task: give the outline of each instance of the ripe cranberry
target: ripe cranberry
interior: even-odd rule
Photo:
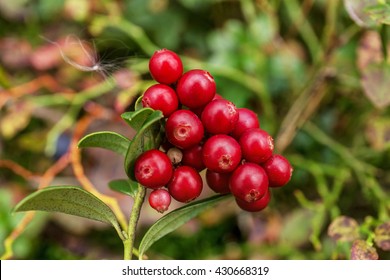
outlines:
[[[182,161],[183,165],[186,165],[192,167],[198,171],[198,172],[204,169],[205,167],[204,163],[203,162],[202,153],[203,149],[201,145],[199,144],[198,144],[182,151],[183,155]]]
[[[167,184],[171,178],[173,173],[173,168],[170,160],[166,154],[156,149],[152,149],[145,152],[138,157],[135,163],[134,169],[135,175],[136,180],[142,185],[146,187],[155,189],[163,186]]]
[[[216,84],[211,74],[203,70],[195,69],[187,72],[182,75],[177,84],[176,91],[180,102],[184,105],[191,109],[202,107],[211,101],[214,97],[216,90]]]
[[[267,207],[271,199],[271,193],[269,189],[268,189],[265,195],[258,200],[253,202],[247,202],[247,201],[236,198],[236,202],[239,207],[244,210],[250,212],[258,212],[262,210]]]
[[[179,148],[184,149],[188,148],[197,144],[202,140],[204,133],[204,129],[202,124],[199,118],[192,112],[188,110],[183,109],[174,112],[167,120],[165,130],[166,128],[166,134],[168,141]]]
[[[202,113],[201,118],[204,127],[206,131],[212,134],[227,134],[231,132],[235,127],[239,117],[238,112],[235,105],[231,102],[225,99],[218,99],[214,100],[207,104]]]
[[[225,173],[233,171],[237,167],[241,160],[241,151],[240,146],[236,140],[230,136],[222,134],[218,134],[211,137],[206,141],[203,147],[203,161],[207,168],[215,172]]]
[[[238,111],[239,115],[238,120],[235,127],[232,132],[232,136],[237,139],[239,139],[242,134],[246,131],[253,128],[259,128],[260,126],[258,118],[256,113],[246,108],[239,108]]]
[[[183,72],[183,65],[181,60],[179,56],[175,53],[166,49],[162,49],[155,52],[152,56],[149,61],[149,70],[153,78],[158,82],[164,84],[172,84],[176,82],[181,76]]]
[[[243,158],[250,162],[258,163],[262,163],[269,159],[272,155],[274,147],[273,140],[271,136],[265,131],[258,128],[254,128],[246,131],[242,134],[239,140],[239,143],[241,147],[242,151]]]
[[[284,157],[280,155],[276,154],[270,158],[262,165],[264,169],[268,176],[269,182],[269,186],[272,187],[281,187],[287,184],[291,178],[293,170],[293,169],[288,160]]]
[[[202,178],[199,174],[194,168],[187,166],[181,166],[175,169],[171,180],[167,186],[170,194],[174,199],[180,202],[186,203],[191,201],[198,197],[201,193],[203,186]]]
[[[202,113],[205,107],[205,106],[201,107],[191,109],[191,111],[195,113],[200,119],[202,114]],[[212,100],[212,101],[215,100],[223,99],[224,98],[220,95],[216,93],[213,99]],[[206,105],[207,107],[208,102]]]
[[[207,169],[206,174],[206,181],[208,185],[214,192],[223,194],[230,193],[229,182],[229,178],[230,180],[231,173],[218,173]]]
[[[245,163],[241,165],[233,172],[229,183],[232,194],[236,197],[247,202],[253,202],[258,200],[265,195],[268,189],[268,179],[266,173],[262,167],[254,163]]]
[[[168,191],[164,189],[156,189],[151,192],[148,199],[150,206],[154,209],[161,213],[165,212],[169,208],[171,201],[171,197]]]
[[[176,94],[174,90],[170,87],[166,85],[162,84],[155,84],[148,88],[145,92],[142,98],[142,103],[143,107],[149,107],[155,110],[160,110],[165,117],[169,117],[173,112],[177,110],[178,106],[178,99]]]

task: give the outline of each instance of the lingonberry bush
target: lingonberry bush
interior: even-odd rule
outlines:
[[[124,168],[128,178],[114,181],[109,184],[113,190],[132,196],[134,200],[127,231],[121,227],[113,211],[100,199],[82,188],[67,185],[47,187],[24,198],[15,208],[15,212],[34,210],[60,212],[109,223],[115,228],[124,245],[124,259],[131,259],[134,253],[141,259],[149,247],[159,239],[188,221],[196,215],[225,199],[234,199],[241,209],[250,212],[258,212],[266,208],[271,199],[271,188],[278,188],[287,184],[291,178],[293,169],[288,160],[280,154],[274,154],[274,140],[267,132],[261,129],[256,112],[243,108],[237,109],[233,103],[216,95],[217,86],[212,75],[204,69],[193,69],[183,73],[183,65],[179,55],[169,50],[163,49],[155,52],[149,62],[150,73],[157,83],[149,87],[136,101],[134,111],[121,114],[122,119],[138,133],[131,139],[111,131],[104,131],[90,134],[81,139],[78,144],[79,148],[97,147],[107,149],[125,156]],[[134,248],[135,234],[141,208],[145,201],[155,210],[165,215],[149,228],[142,238],[138,249]],[[196,200],[202,192],[204,185],[208,185],[217,194],[201,200]],[[167,213],[172,199],[185,205]],[[206,169],[205,174],[202,179],[201,172]]]

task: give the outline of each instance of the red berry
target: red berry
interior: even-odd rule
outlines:
[[[186,165],[192,167],[198,171],[198,172],[204,169],[205,167],[204,162],[203,164],[202,151],[203,151],[202,146],[198,144],[182,151],[183,155],[182,161],[183,165]]]
[[[238,111],[239,115],[238,120],[235,127],[232,132],[232,136],[237,139],[239,139],[242,134],[246,131],[253,128],[259,128],[260,126],[258,118],[256,113],[246,108],[239,108]]]
[[[178,147],[182,149],[188,148],[197,144],[202,140],[204,133],[204,129],[202,124],[199,118],[192,112],[188,110],[183,109],[174,112],[168,119],[166,123],[166,135],[169,142]]]
[[[253,202],[258,200],[265,195],[268,189],[268,179],[266,173],[262,167],[254,163],[245,163],[241,165],[233,172],[229,183],[232,194],[236,197],[247,202]]]
[[[291,178],[293,170],[293,169],[288,160],[284,157],[280,155],[275,154],[270,158],[262,165],[264,169],[268,176],[269,182],[269,186],[272,187],[281,187],[287,184]]]
[[[156,189],[151,192],[148,199],[150,206],[154,209],[161,213],[165,212],[169,208],[171,201],[171,197],[168,191],[164,189]]]
[[[174,90],[170,87],[166,85],[162,84],[155,84],[148,88],[143,95],[142,100],[143,107],[149,107],[155,110],[160,110],[165,117],[169,117],[173,112],[177,110],[178,106],[178,99],[176,94]]]
[[[216,90],[216,84],[211,74],[203,70],[195,69],[187,72],[182,75],[177,84],[176,91],[180,102],[184,105],[191,109],[202,107],[208,103],[214,98]]]
[[[186,203],[191,201],[198,197],[201,193],[203,186],[202,179],[199,174],[194,168],[187,166],[181,166],[175,169],[171,180],[167,186],[170,194],[174,199],[180,202]]]
[[[249,202],[236,198],[236,202],[239,207],[244,210],[250,212],[258,212],[262,210],[267,207],[271,199],[271,193],[268,189],[265,195],[258,200],[253,202]]]
[[[233,171],[237,167],[241,160],[241,151],[240,146],[236,140],[230,136],[222,134],[218,134],[211,137],[206,141],[203,147],[203,161],[207,168],[215,172],[225,173]]]
[[[212,134],[227,134],[231,132],[235,127],[239,117],[238,112],[235,105],[231,102],[225,99],[216,99],[207,104],[202,113],[201,118],[204,127],[206,131]]]
[[[218,173],[207,169],[206,174],[206,181],[208,185],[214,192],[223,194],[230,193],[229,182],[229,178],[230,180],[231,173]]]
[[[155,52],[152,56],[149,61],[149,70],[153,78],[158,82],[164,84],[172,84],[176,82],[181,76],[183,72],[183,65],[181,60],[179,56],[175,53],[166,49],[162,49]]]
[[[193,112],[200,118],[201,118],[202,113],[205,107],[204,105],[203,107],[193,108],[190,110]],[[212,101],[215,100],[223,99],[224,98],[220,95],[216,93],[213,99],[212,100]],[[206,105],[207,107],[208,102]]]
[[[138,157],[135,163],[134,169],[135,175],[136,180],[142,185],[146,187],[155,189],[166,185],[172,177],[173,169],[172,165],[168,156],[164,153],[156,149],[152,149],[145,152]]]
[[[258,128],[254,128],[246,131],[242,134],[239,140],[239,143],[241,147],[242,151],[243,158],[250,162],[258,163],[262,163],[269,159],[272,155],[274,147],[273,140],[271,136],[265,131]]]

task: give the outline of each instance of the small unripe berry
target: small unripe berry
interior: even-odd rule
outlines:
[[[175,169],[171,180],[167,186],[170,194],[174,199],[180,202],[186,203],[191,201],[198,197],[201,193],[203,186],[202,179],[199,174],[194,168],[187,166],[181,166]]]
[[[157,211],[161,213],[164,213],[169,208],[171,201],[171,197],[168,191],[164,189],[156,189],[151,192],[149,196],[148,201],[151,207]]]
[[[229,183],[232,194],[239,199],[243,200],[247,202],[253,202],[258,200],[265,195],[268,189],[268,178],[266,173],[262,167],[254,163],[249,163],[249,162],[241,165],[233,172]]]
[[[138,157],[135,163],[134,168],[135,177],[138,182],[142,185],[146,187],[155,189],[164,186],[168,183],[172,176],[173,170],[172,164],[166,154],[156,149],[152,149],[145,152]]]
[[[269,182],[269,186],[272,187],[281,187],[287,184],[290,180],[292,175],[293,169],[288,160],[284,157],[280,155],[276,154],[270,158],[262,165],[264,169],[268,176]]]

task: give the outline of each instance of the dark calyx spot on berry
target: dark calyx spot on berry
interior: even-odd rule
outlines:
[[[153,172],[152,173],[152,168],[149,166],[144,166],[143,168],[142,166],[141,173],[142,177],[144,178],[148,178],[152,176]]]
[[[248,194],[245,196],[245,200],[248,202],[254,202],[260,199],[261,197],[260,193],[256,190],[252,189],[253,190],[250,190]]]
[[[232,164],[232,160],[230,155],[224,155],[220,158],[219,163],[219,167],[222,169],[226,169],[230,168]]]
[[[190,128],[191,129],[189,125],[184,125],[184,124],[177,127],[174,132],[174,137],[179,140],[181,140],[185,139],[189,136],[190,132]]]

